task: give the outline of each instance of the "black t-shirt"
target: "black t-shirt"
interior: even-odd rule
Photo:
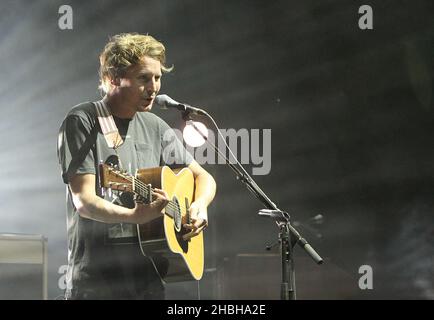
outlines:
[[[96,174],[96,193],[101,197],[114,203],[129,207],[134,205],[130,194],[115,192],[103,194],[99,186],[98,166],[101,162],[106,163],[120,164],[123,169],[134,175],[137,169],[155,167],[167,164],[189,165],[193,160],[192,156],[187,152],[171,128],[160,117],[148,112],[137,112],[132,119],[122,119],[113,117],[124,143],[115,151],[108,146],[99,124],[94,103],[87,102],[76,106],[68,113],[60,128],[58,140],[58,156],[61,168],[63,181],[67,184],[74,174]],[[107,297],[137,297],[143,290],[147,290],[149,283],[161,282],[150,260],[142,255],[136,235],[136,225],[128,224],[108,224],[81,217],[73,204],[70,190],[67,185],[68,270],[66,277],[68,290],[84,288],[96,288]]]

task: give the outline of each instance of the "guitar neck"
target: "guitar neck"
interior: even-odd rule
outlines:
[[[136,194],[142,199],[149,203],[153,201],[153,189],[151,185],[143,183],[142,181],[135,177],[131,176],[132,177],[133,191]],[[177,202],[173,200],[169,200],[169,202],[166,207],[166,211],[165,209],[166,214],[173,218],[176,210],[180,210],[178,202]]]
[[[155,199],[152,186],[135,177],[128,173],[120,171],[116,168],[114,168],[105,164],[100,164],[100,183],[102,187],[109,188],[119,191],[127,192],[131,192],[137,195],[137,201],[141,202],[150,203]],[[167,215],[173,218],[177,213],[182,211],[176,198],[174,196],[165,207],[165,211]]]

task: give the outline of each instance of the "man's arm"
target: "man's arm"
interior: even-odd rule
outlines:
[[[75,174],[70,180],[69,185],[72,195],[74,205],[81,216],[90,219],[106,223],[118,223],[123,222],[128,223],[141,224],[146,223],[160,216],[163,209],[168,203],[167,194],[162,190],[154,188],[154,194],[156,198],[153,202],[147,205],[136,203],[135,208],[131,209],[116,205],[97,196],[95,192],[95,174]]]
[[[195,180],[195,198],[194,202],[190,205],[190,215],[192,220],[192,224],[184,226],[188,229],[191,229],[191,232],[183,236],[185,240],[186,240],[197,235],[208,225],[207,210],[208,206],[214,198],[216,191],[216,184],[214,178],[194,160],[189,166],[189,168],[193,173]]]

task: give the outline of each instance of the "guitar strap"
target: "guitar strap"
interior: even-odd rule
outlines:
[[[100,100],[92,103],[95,105],[98,119],[102,132],[109,147],[114,149],[115,151],[119,146],[123,144],[123,140],[119,133],[118,129],[114,121],[113,117],[104,101]]]

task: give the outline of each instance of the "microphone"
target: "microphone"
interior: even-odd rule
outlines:
[[[191,106],[187,104],[178,102],[173,99],[167,95],[166,94],[162,94],[155,97],[154,102],[155,104],[159,105],[160,108],[165,109],[174,108],[180,111],[192,113],[198,115],[206,115],[205,111],[201,109],[194,107]]]
[[[280,222],[288,222],[290,217],[288,213],[283,211],[277,210],[265,209],[261,209],[258,213],[260,216],[269,217],[274,219]]]

